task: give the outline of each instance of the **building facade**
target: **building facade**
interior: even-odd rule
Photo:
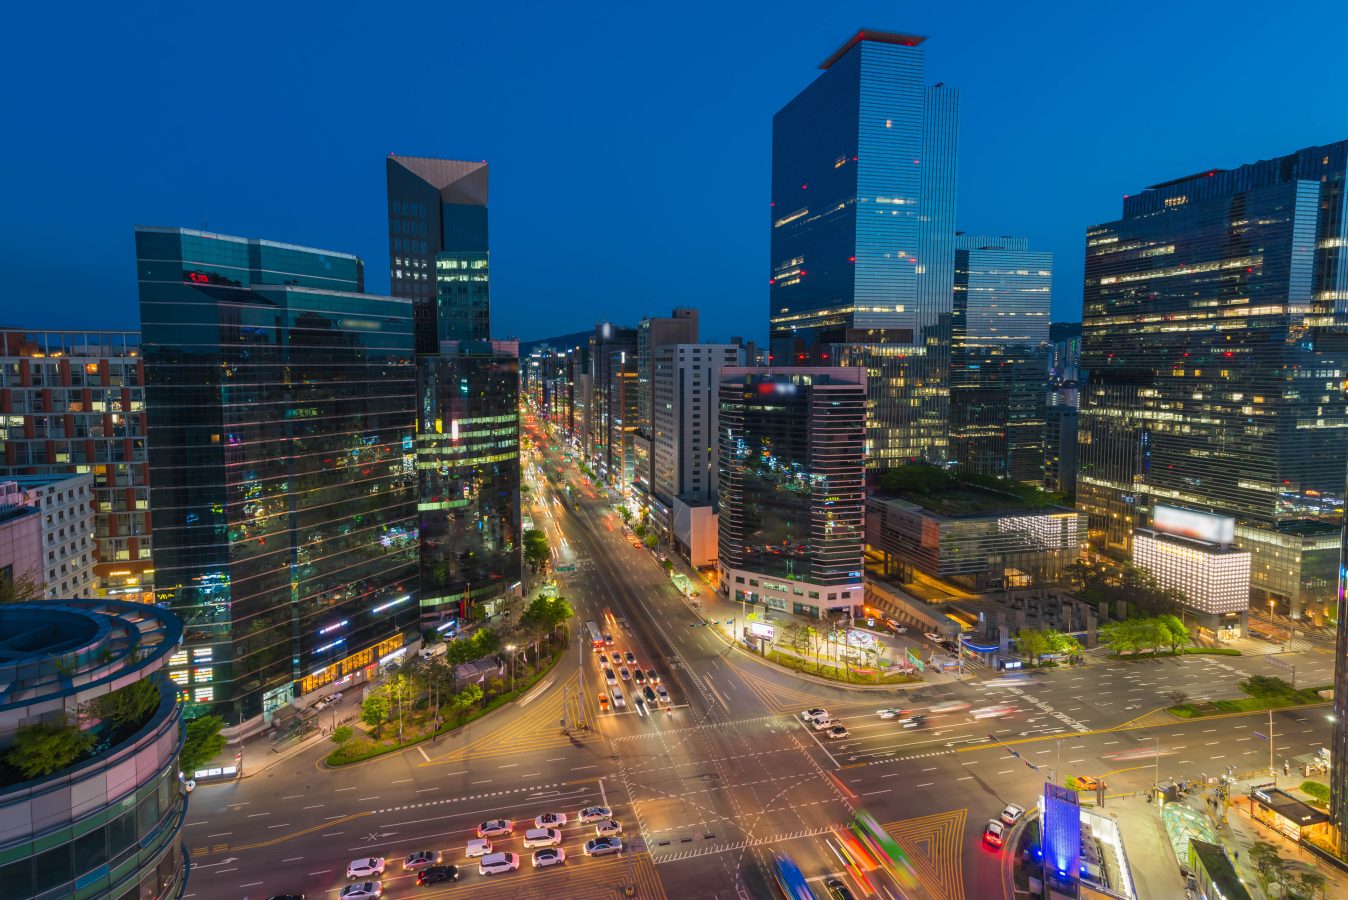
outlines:
[[[139,332],[32,331],[0,328],[0,476],[58,476],[88,473],[93,476],[96,510],[95,588],[98,595],[150,601],[154,594],[144,399],[144,378]]]
[[[622,443],[615,448],[612,441],[616,405],[617,415],[621,420],[624,400],[630,405],[631,427],[635,431],[635,420],[639,412],[637,405],[638,396],[634,376],[632,393],[625,398],[612,396],[614,375],[625,371],[636,376],[637,329],[605,322],[598,325],[589,340],[589,370],[586,425],[587,431],[586,457],[595,467],[601,479],[614,484],[622,471]]]
[[[1043,481],[1046,433],[1047,379],[1052,281],[1052,253],[1029,251],[1027,239],[957,234],[956,239],[950,387],[951,421],[950,456],[962,470],[1039,485]]]
[[[924,37],[863,29],[821,64],[822,74],[774,116],[770,216],[770,318],[772,365],[851,365],[868,370],[867,460],[870,466],[883,469],[915,458],[945,459],[948,429],[949,354],[955,247],[955,186],[958,92],[943,85],[924,85]]]
[[[1225,170],[1213,170],[1153,186],[1124,200],[1123,218],[1087,229],[1081,366],[1088,374],[1081,396],[1077,503],[1090,516],[1092,541],[1100,550],[1127,557],[1135,527],[1145,524],[1150,505],[1160,502],[1232,516],[1243,526],[1274,531],[1296,521],[1338,521],[1344,502],[1344,471],[1348,456],[1348,379],[1348,218],[1344,194],[1348,141]],[[1308,576],[1290,572],[1267,581],[1264,574],[1279,561],[1257,557],[1271,542],[1250,542],[1255,590],[1268,592],[1280,612],[1299,617],[1305,604],[1301,594],[1278,592],[1272,584],[1302,584]],[[1335,572],[1328,570],[1308,580],[1334,583]]]
[[[1138,528],[1133,534],[1133,563],[1153,576],[1161,588],[1178,590],[1182,594],[1185,617],[1194,620],[1200,628],[1224,641],[1243,636],[1250,600],[1251,552],[1235,547],[1235,520],[1156,504],[1151,527]]]
[[[718,567],[722,594],[736,601],[765,604],[769,608],[817,618],[834,609],[851,611],[863,603],[862,567],[866,373],[859,368],[805,367],[777,369],[722,368],[719,390],[719,485]]]
[[[415,348],[417,353],[436,353],[441,340],[486,340],[484,321],[489,300],[486,291],[488,242],[487,219],[488,167],[486,163],[390,154],[386,163],[391,294],[412,300],[415,318]]]
[[[21,585],[29,586],[35,592],[45,591],[46,570],[43,565],[44,553],[42,549],[42,519],[39,511],[25,504],[0,504],[0,589],[8,596],[13,596],[17,599],[35,599],[30,596],[23,596],[19,589]]]
[[[400,652],[417,621],[418,557],[415,454],[416,388],[410,300],[363,294],[363,263],[348,254],[173,228],[137,228],[136,239],[145,352],[157,602],[182,616],[186,627],[184,662],[169,668],[193,714],[215,712],[232,726],[258,727],[297,696],[339,679],[368,677],[381,660]]]
[[[1070,496],[1075,493],[1077,468],[1079,413],[1074,405],[1047,406],[1045,418],[1044,485],[1047,490]]]
[[[120,728],[107,721],[90,725],[99,742],[92,751],[64,769],[0,786],[0,876],[9,895],[40,900],[103,898],[114,900],[174,900],[184,895],[190,868],[183,833],[188,797],[179,775],[178,760],[182,745],[181,706],[164,672],[172,656],[179,653],[184,630],[178,617],[149,603],[99,599],[0,605],[0,754],[8,749],[21,728],[39,723],[66,724],[69,710],[139,681],[150,680],[159,688],[159,703],[142,721]]]
[[[677,497],[690,506],[707,506],[716,503],[718,470],[717,453],[719,379],[722,368],[742,366],[743,349],[733,344],[680,344],[661,346],[655,351],[653,371],[653,466],[652,495],[669,510]]]
[[[87,599],[96,596],[94,569],[95,561],[95,511],[93,477],[90,473],[66,476],[22,476],[0,479],[0,505],[25,505],[38,510],[45,599]]]

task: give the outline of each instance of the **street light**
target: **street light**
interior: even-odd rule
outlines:
[[[508,644],[506,648],[509,654],[510,678],[510,688],[513,692],[513,668],[515,644]]]

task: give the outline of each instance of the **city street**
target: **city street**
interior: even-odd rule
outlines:
[[[535,479],[533,518],[553,545],[562,592],[577,608],[577,634],[592,620],[615,639],[605,654],[632,652],[641,670],[655,669],[672,703],[636,703],[642,688],[615,675],[625,706],[601,710],[599,696],[611,697],[600,663],[585,640],[519,702],[432,743],[336,771],[320,767],[326,741],[240,783],[201,786],[192,796],[186,831],[194,865],[188,894],[199,898],[262,897],[288,890],[335,898],[353,858],[386,857],[385,896],[614,897],[630,884],[638,897],[769,897],[774,853],[790,853],[811,883],[839,875],[864,896],[840,860],[833,831],[863,808],[884,825],[910,857],[918,886],[879,885],[890,897],[977,898],[1005,896],[1001,856],[981,843],[982,827],[1008,802],[1031,808],[1048,773],[1106,777],[1109,796],[1147,790],[1155,781],[1267,769],[1267,712],[1179,721],[1162,710],[1177,689],[1194,698],[1239,696],[1236,682],[1250,673],[1279,674],[1262,657],[1201,656],[1117,664],[1091,655],[1085,667],[909,689],[848,688],[799,678],[727,643],[675,589],[651,552],[633,547],[613,509],[579,485],[567,499]],[[487,880],[463,854],[477,824],[491,818],[515,819],[515,835],[493,841],[494,849],[520,853],[522,869]],[[1327,706],[1275,713],[1275,760],[1313,751],[1328,739]],[[567,862],[557,869],[532,869],[522,833],[536,815],[556,811],[571,817],[562,831]],[[591,859],[581,849],[594,830],[575,821],[577,811],[591,805],[609,806],[622,826],[623,855]],[[460,883],[418,889],[400,859],[423,849],[438,850],[464,871]],[[849,730],[846,738],[830,739],[801,722],[798,713],[823,706]],[[1293,653],[1300,683],[1328,682],[1330,662],[1321,654]],[[876,711],[891,707],[924,720],[881,719]]]

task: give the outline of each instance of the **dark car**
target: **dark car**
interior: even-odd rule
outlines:
[[[643,689],[644,696],[649,703],[656,703],[656,695],[651,686],[647,685]]]
[[[306,895],[302,893],[289,893],[283,894],[271,895],[267,900],[305,900]]]
[[[455,865],[436,865],[423,870],[417,875],[417,885],[422,886],[457,881],[460,877],[459,867]]]
[[[835,900],[855,900],[854,895],[841,879],[835,877],[827,879],[824,883],[829,892],[829,896]]]

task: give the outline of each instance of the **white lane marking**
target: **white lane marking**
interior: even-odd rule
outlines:
[[[425,752],[425,750],[418,743],[417,749],[420,754],[426,762],[430,762],[430,758]]]

